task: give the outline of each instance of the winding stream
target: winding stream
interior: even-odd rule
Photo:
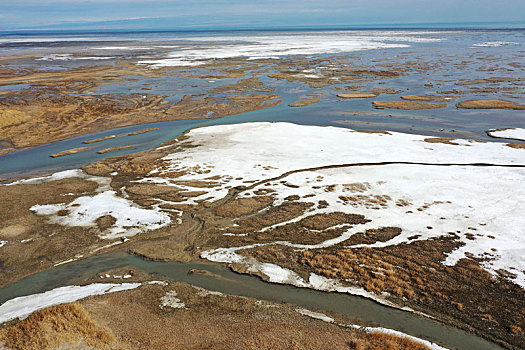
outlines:
[[[202,262],[185,263],[173,262],[153,262],[122,252],[114,252],[77,261],[34,274],[0,289],[0,303],[16,297],[47,291],[61,286],[70,285],[101,272],[126,266],[132,266],[145,272],[159,275],[174,281],[189,283],[193,285],[228,294],[248,297],[270,301],[287,303],[322,312],[335,313],[396,330],[443,345],[451,349],[474,349],[478,350],[501,349],[499,346],[474,335],[404,311],[382,305],[362,297],[338,293],[330,293],[265,282],[254,276],[242,275],[233,272],[225,266]],[[198,269],[210,271],[213,275],[189,274],[190,269]]]

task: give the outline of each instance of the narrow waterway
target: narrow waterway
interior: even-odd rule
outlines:
[[[58,287],[77,283],[86,278],[107,270],[127,266],[132,266],[145,272],[159,275],[174,281],[184,282],[214,291],[276,302],[283,302],[318,311],[343,315],[384,327],[393,329],[440,344],[451,349],[501,349],[500,347],[479,337],[414,314],[382,305],[362,297],[338,293],[330,293],[265,282],[256,277],[237,274],[224,266],[202,262],[187,263],[169,262],[153,262],[121,252],[114,252],[77,261],[35,274],[0,289],[0,303],[19,296],[43,292]],[[208,271],[213,274],[189,274],[190,269],[199,269]]]

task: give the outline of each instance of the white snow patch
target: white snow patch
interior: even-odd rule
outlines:
[[[491,42],[486,42],[474,44],[471,46],[476,47],[497,47],[504,46],[515,45],[517,46],[521,44],[517,42],[493,41]]]
[[[312,318],[321,320],[325,322],[331,323],[334,322],[334,319],[322,313],[314,312],[307,309],[300,308],[296,308],[295,311],[301,314]]]
[[[72,169],[74,170],[69,170],[58,172],[48,176],[30,178],[28,179],[24,179],[5,184],[5,186],[17,185],[22,184],[37,184],[45,182],[62,180],[63,179],[77,177],[82,177],[86,174],[79,169]]]
[[[420,42],[433,42],[443,40],[432,36],[436,33],[426,32],[363,31],[359,32],[332,31],[328,32],[312,32],[297,34],[281,33],[270,35],[233,36],[213,37],[206,36],[190,38],[196,44],[189,48],[184,48],[171,52],[167,58],[161,59],[151,59],[138,62],[151,65],[156,68],[167,66],[194,66],[209,63],[216,59],[239,57],[250,59],[274,59],[290,55],[334,54],[364,50],[391,48],[403,48],[410,47],[409,43]],[[208,41],[215,43],[215,45],[199,45]]]
[[[104,232],[100,237],[104,239],[113,239],[121,237],[130,237],[147,230],[154,230],[168,225],[171,221],[170,216],[157,209],[145,209],[126,199],[117,196],[115,191],[106,191],[93,196],[85,196],[79,197],[69,204],[34,205],[30,209],[39,215],[43,215],[50,216],[49,222],[64,225],[86,227],[95,226],[98,218],[106,215],[110,215],[116,219],[115,224]],[[56,215],[63,210],[68,210],[68,215]]]
[[[388,134],[370,134],[332,127],[301,126],[287,123],[248,123],[198,128],[187,133],[192,143],[200,145],[185,152],[170,154],[164,158],[170,166],[143,181],[176,185],[183,181],[196,180],[203,181],[212,176],[220,177],[213,188],[192,188],[206,193],[187,202],[206,198],[219,199],[227,193],[227,186],[249,185],[256,181],[277,177],[287,171],[342,164],[392,162],[429,163],[412,165],[402,164],[345,167],[298,172],[265,185],[274,190],[275,205],[281,204],[288,195],[299,195],[303,202],[324,200],[330,205],[323,209],[312,208],[300,217],[273,226],[285,225],[311,215],[340,211],[363,215],[373,222],[348,228],[341,236],[313,245],[303,245],[286,242],[272,242],[300,249],[328,247],[343,242],[354,234],[370,228],[396,226],[402,228],[402,233],[389,241],[353,247],[381,247],[414,241],[407,238],[418,234],[420,241],[454,232],[465,245],[451,253],[443,263],[452,265],[470,254],[488,259],[481,265],[491,273],[502,268],[515,274],[514,282],[525,287],[525,238],[520,231],[525,219],[520,210],[525,202],[525,187],[517,185],[525,182],[525,169],[505,167],[505,165],[524,165],[523,151],[507,147],[500,143],[484,143],[456,140],[459,145],[431,144],[424,141],[427,136],[411,135],[392,132]],[[251,245],[246,247],[221,248],[201,253],[202,257],[213,261],[249,264],[253,270],[267,275],[272,280],[282,284],[286,280],[294,280],[295,276],[273,265],[264,265],[239,255],[237,251],[261,245]],[[163,176],[164,172],[177,171],[188,173],[174,180]],[[486,163],[502,166],[480,167],[467,164]],[[331,192],[326,190],[328,186],[335,186]],[[474,240],[469,239],[467,233],[474,235]],[[345,202],[344,196],[353,198]],[[312,193],[314,197],[302,198]]]
[[[525,129],[521,128],[506,128],[508,129],[495,130],[491,130],[487,131],[488,134],[493,137],[509,139],[513,139],[525,141]]]
[[[171,290],[166,293],[161,299],[161,304],[158,306],[162,309],[164,309],[168,307],[176,309],[185,308],[185,304],[177,297],[177,293],[175,290]]]
[[[193,286],[193,288],[197,290],[197,295],[201,297],[205,297],[210,295],[219,296],[224,296],[224,294],[220,292],[216,291],[211,291],[201,287]]]
[[[144,284],[153,285],[157,285],[166,286],[169,284],[165,281],[149,281]]]
[[[54,264],[53,266],[58,266],[63,265],[77,260],[79,259],[71,258],[73,259],[68,259]]]

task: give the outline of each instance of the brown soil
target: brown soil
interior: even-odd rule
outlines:
[[[520,105],[514,102],[510,101],[494,99],[489,99],[483,100],[479,100],[469,100],[460,102],[455,105],[459,108],[470,109],[508,109],[521,110],[525,110],[525,105]]]
[[[390,108],[391,109],[401,109],[414,110],[431,109],[444,108],[448,105],[444,104],[438,104],[426,103],[407,101],[374,101],[373,106],[378,109]]]

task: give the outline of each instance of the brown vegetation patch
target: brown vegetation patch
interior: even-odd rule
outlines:
[[[377,94],[372,93],[356,92],[347,92],[349,93],[345,93],[337,94],[337,97],[348,99],[349,98],[370,98],[377,97]]]
[[[66,150],[53,154],[50,155],[50,157],[55,158],[64,156],[74,154],[85,151],[89,149],[93,148],[93,146],[88,146],[86,147],[82,147]]]
[[[317,244],[326,240],[336,238],[345,232],[348,228],[352,226],[369,222],[364,216],[355,214],[347,214],[339,212],[324,214],[317,214],[304,218],[297,222],[290,223],[267,230],[263,232],[253,232],[243,239],[244,244],[263,242],[284,241],[300,244]]]
[[[323,230],[337,225],[346,224],[354,225],[359,224],[363,224],[371,221],[367,219],[362,215],[354,214],[348,214],[341,212],[331,212],[333,213],[321,214],[316,214],[302,219],[297,223],[306,229],[313,230]]]
[[[19,224],[13,224],[15,225],[10,225],[0,228],[0,237],[5,238],[11,238],[16,237],[20,235],[22,235],[26,233],[30,230],[30,227],[28,226],[23,225]]]
[[[97,138],[84,141],[83,142],[84,144],[88,144],[101,142],[107,140],[116,138],[124,136],[124,134],[117,135],[113,134],[114,135],[110,135],[103,137]]]
[[[345,242],[346,245],[361,244],[372,244],[378,242],[385,242],[390,240],[401,234],[402,230],[397,227],[383,227],[375,229],[369,229],[362,233],[357,233],[353,235],[347,240]]]
[[[289,104],[290,107],[299,107],[306,106],[319,102],[319,100],[315,99],[313,100],[303,100],[295,102]]]
[[[358,350],[400,350],[404,349],[423,350],[428,350],[429,348],[425,345],[405,337],[399,337],[390,334],[378,332],[373,332],[366,335],[363,340],[353,341],[349,344],[353,349]]]
[[[413,101],[417,101],[436,102],[446,102],[447,100],[446,98],[439,96],[430,96],[408,95],[404,95],[406,96],[401,96],[401,99],[406,100]]]
[[[254,76],[249,78],[240,80],[235,84],[219,86],[208,91],[214,93],[228,93],[251,92],[271,92],[276,89],[273,87],[267,86],[256,76]]]
[[[203,97],[197,98],[191,95],[187,95],[179,102],[171,106],[165,113],[169,118],[165,120],[175,119],[179,120],[184,119],[209,118],[216,118],[256,110],[273,107],[281,103],[279,96],[274,94],[257,93],[248,95],[238,96],[212,97]]]
[[[446,266],[442,264],[445,255],[459,245],[454,237],[432,239],[382,248],[347,249],[333,248],[306,251],[301,254],[298,261],[320,275],[358,285],[369,291],[376,293],[388,292],[393,296],[401,298],[410,306],[450,322],[469,325],[490,338],[516,345],[525,340],[523,336],[509,340],[508,334],[510,325],[525,326],[525,304],[520,287],[502,278],[496,280],[486,271],[480,268],[476,261],[465,259],[460,260],[455,266]],[[491,316],[482,318],[478,317],[480,313]],[[504,305],[514,305],[510,309]]]
[[[6,126],[18,124],[25,121],[26,120],[31,118],[31,116],[23,112],[13,109],[0,109],[0,127],[4,127]]]
[[[391,196],[385,195],[353,195],[351,196],[339,196],[338,198],[342,201],[347,205],[350,205],[355,207],[364,206],[369,209],[380,209],[388,207],[388,202],[392,200]]]
[[[238,218],[246,215],[255,213],[266,207],[271,204],[272,200],[271,198],[258,196],[253,198],[243,198],[232,201],[219,207],[215,209],[216,214],[221,216],[233,218]]]
[[[111,349],[114,338],[111,332],[106,329],[99,326],[91,320],[83,307],[76,303],[70,303],[51,307],[35,312],[26,319],[17,323],[10,327],[0,330],[0,341],[8,348],[24,350],[56,349],[57,348],[86,348]]]
[[[455,105],[459,108],[468,109],[506,109],[521,110],[525,110],[525,105],[520,105],[514,102],[505,100],[493,99],[479,99],[475,100],[469,100],[460,102]]]
[[[101,231],[111,227],[116,223],[117,219],[114,217],[110,215],[105,215],[96,219],[96,221],[95,221],[98,227]]]
[[[428,143],[439,143],[451,145],[460,145],[457,143],[452,141],[456,139],[450,138],[443,138],[433,137],[431,138],[425,138],[424,141]]]
[[[393,109],[421,110],[427,109],[431,109],[444,108],[448,106],[445,104],[440,104],[426,103],[407,101],[374,101],[373,106],[378,109],[388,108]]]
[[[505,145],[508,147],[509,147],[517,149],[525,149],[525,143],[509,143]]]
[[[238,228],[244,232],[258,230],[280,222],[284,222],[295,218],[301,215],[309,208],[314,205],[313,203],[291,202],[286,202],[278,206],[273,207],[268,210],[256,215],[237,221],[241,228]]]

